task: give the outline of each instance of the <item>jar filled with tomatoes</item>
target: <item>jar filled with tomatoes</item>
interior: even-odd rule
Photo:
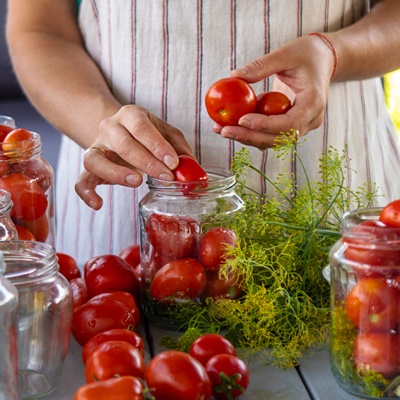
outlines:
[[[237,240],[234,227],[235,214],[243,208],[244,203],[235,191],[236,179],[232,172],[216,168],[202,169],[195,160],[180,156],[180,164],[174,172],[176,181],[164,181],[152,178],[148,178],[149,193],[141,200],[140,207],[142,283],[141,302],[144,313],[150,321],[166,329],[183,329],[193,315],[201,310],[207,298],[219,299],[226,298],[237,298],[241,295],[240,280],[233,276],[231,280],[220,277],[220,269],[229,255],[229,247],[234,246]]]
[[[4,275],[17,290],[18,295],[17,316],[18,387],[21,399],[36,399],[53,391],[57,385],[67,353],[71,334],[72,316],[72,306],[73,302],[71,288],[68,282],[58,271],[58,265],[55,249],[48,244],[30,241],[6,241],[0,243],[0,250],[3,254],[6,266]]]
[[[53,246],[55,245],[54,185],[54,172],[51,166],[41,155],[42,144],[40,135],[25,129],[2,125],[0,132],[0,188],[10,193],[13,206],[10,215],[17,229],[19,239],[35,241],[47,243]]]
[[[400,201],[393,209],[393,202],[384,208],[376,208],[360,209],[346,213],[342,220],[342,237],[332,248],[330,254],[331,311],[331,337],[330,350],[331,368],[338,383],[343,389],[354,395],[368,399],[400,397],[400,222]]]

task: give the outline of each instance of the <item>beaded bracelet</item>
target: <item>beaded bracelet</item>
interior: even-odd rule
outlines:
[[[308,34],[310,36],[316,36],[320,38],[329,46],[332,51],[334,58],[334,64],[333,71],[331,77],[331,81],[336,73],[338,61],[338,57],[336,49],[332,42],[327,38],[324,34],[316,32],[313,32]]]

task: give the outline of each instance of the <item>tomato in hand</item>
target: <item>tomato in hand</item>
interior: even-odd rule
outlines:
[[[59,271],[69,282],[70,280],[75,278],[79,278],[82,276],[77,264],[76,260],[71,256],[67,254],[59,252],[56,253],[58,259]]]
[[[357,336],[353,344],[354,348],[353,356],[356,368],[362,373],[362,370],[372,370],[376,371],[386,378],[390,378],[396,375],[399,369],[399,339],[397,334],[389,332],[360,332]]]
[[[147,367],[145,374],[145,378],[147,385],[151,392],[157,400],[184,400],[195,399],[210,400],[212,391],[211,382],[202,364],[188,354],[183,352],[173,350],[169,350],[158,354],[151,360]]]
[[[19,158],[21,152],[26,152],[32,149],[34,145],[34,140],[33,136],[31,132],[23,128],[16,128],[7,134],[3,141],[2,146],[2,150],[7,153],[7,157],[14,157],[18,156]]]
[[[199,251],[199,259],[206,270],[212,270],[217,269],[220,265],[226,261],[226,246],[235,246],[237,237],[233,230],[223,227],[216,227],[211,229],[205,233],[200,242]]]
[[[211,334],[205,334],[201,336],[193,342],[190,348],[189,354],[196,359],[203,365],[205,366],[210,358],[218,354],[227,354],[236,355],[237,353],[235,348],[231,342],[222,335],[210,333]]]
[[[201,296],[206,286],[207,281],[205,271],[203,267],[196,259],[190,258],[186,258],[173,261],[167,264],[156,273],[150,287],[150,295],[157,301],[168,301],[175,298],[180,299],[195,299]]]
[[[91,258],[85,265],[85,279],[89,296],[92,297],[98,294],[116,291],[125,291],[133,294],[137,288],[138,284],[135,274],[129,264],[119,256],[110,254]]]
[[[133,331],[125,329],[112,329],[100,333],[93,337],[83,346],[82,351],[82,355],[83,363],[86,364],[87,360],[98,346],[106,342],[115,340],[128,342],[138,349],[141,355],[144,356],[144,344],[143,340],[140,335]]]
[[[76,341],[82,346],[84,346],[86,342],[96,335],[107,330],[119,328],[133,330],[137,327],[134,313],[131,309],[121,302],[107,298],[99,298],[93,297],[73,312],[72,334]]]
[[[400,291],[383,277],[365,277],[360,279],[347,295],[346,300],[346,312],[349,319],[362,331],[389,331],[397,326],[400,320]]]
[[[199,188],[206,188],[208,185],[208,176],[204,169],[200,165],[194,158],[186,155],[179,155],[179,163],[177,167],[173,170],[174,177],[176,181],[181,182],[193,182],[190,184],[184,186],[184,193],[187,194]]]
[[[140,378],[144,378],[145,368],[145,364],[144,357],[134,345],[125,341],[113,340],[102,343],[96,348],[88,359],[85,366],[85,372],[86,382],[89,383],[97,381],[101,381],[112,378],[116,376],[134,376]]]
[[[259,96],[257,102],[256,113],[267,115],[267,116],[272,115],[276,115],[285,114],[292,106],[292,105],[289,99],[284,93],[278,92],[273,91],[271,92],[266,92]]]
[[[388,204],[381,210],[379,220],[389,227],[394,228],[400,228],[400,199],[392,201]]]
[[[114,377],[106,380],[91,383],[81,386],[76,392],[73,400],[110,400],[114,399],[123,400],[144,400],[145,398],[143,395],[145,388],[141,379],[131,376],[125,376],[121,377]]]
[[[239,78],[224,78],[215,82],[209,89],[206,94],[205,99],[206,108],[209,115],[213,121],[222,126],[236,126],[243,115],[255,112],[257,104],[257,97],[251,86],[245,81]]]
[[[211,380],[213,388],[213,395],[218,399],[222,399],[226,400],[238,397],[246,391],[250,382],[250,375],[249,370],[245,362],[235,355],[227,354],[218,354],[211,358],[206,365],[206,371]]]
[[[220,277],[220,268],[213,270],[206,270],[207,281],[207,285],[202,297],[206,298],[213,298],[214,300],[223,299],[229,299],[233,300],[239,298],[243,294],[243,290],[242,286],[243,276],[237,276],[233,274],[228,272],[227,277]]]
[[[41,217],[46,211],[48,202],[45,194],[41,188],[36,182],[36,181],[25,175],[18,173],[12,174],[0,177],[0,189],[6,190],[11,194],[11,198],[13,202],[13,207],[11,213],[11,217],[21,220],[26,220],[28,221],[35,220]]]
[[[73,312],[78,309],[81,305],[85,304],[89,299],[89,297],[87,291],[86,282],[85,284],[84,278],[80,277],[76,278],[74,278],[69,281],[72,292],[73,304]]]

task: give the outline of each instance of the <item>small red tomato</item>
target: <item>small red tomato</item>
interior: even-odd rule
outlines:
[[[384,278],[382,277],[375,278],[371,277],[366,277],[359,280],[346,297],[346,313],[350,320],[362,331],[389,331],[397,326],[400,319],[400,293],[398,289]]]
[[[33,148],[34,144],[34,140],[33,136],[31,132],[23,128],[16,128],[7,134],[3,141],[2,146],[3,151],[7,153],[7,157],[13,157],[20,156],[16,152],[20,153],[21,152],[26,152]]]
[[[201,184],[194,185],[193,190],[199,185],[201,187],[207,187],[208,176],[204,169],[200,165],[194,158],[186,155],[179,155],[179,163],[177,167],[173,171],[174,177],[176,181],[183,182],[201,182]]]
[[[180,299],[195,299],[201,296],[206,286],[206,276],[204,268],[196,259],[190,258],[183,259],[172,261],[160,269],[155,275],[150,287],[150,295],[157,301],[169,301],[175,298]]]
[[[74,278],[69,281],[71,287],[73,300],[73,312],[78,309],[81,305],[85,304],[89,299],[89,297],[87,291],[86,282],[85,284],[84,278],[80,277],[76,278]]]
[[[136,244],[135,245],[131,245],[126,247],[120,252],[119,257],[120,257],[126,261],[132,268],[133,268],[134,272],[140,263],[140,245]]]
[[[210,270],[217,269],[220,265],[226,261],[226,246],[233,246],[236,244],[237,236],[233,230],[223,227],[210,228],[212,229],[205,233],[200,242],[199,251],[199,259],[205,269]]]
[[[399,339],[397,334],[388,332],[360,332],[357,336],[354,342],[354,351],[353,356],[356,367],[362,374],[362,370],[375,370],[386,378],[391,378],[398,372],[399,362]]]
[[[20,225],[15,224],[16,227],[18,236],[18,240],[36,241],[36,239],[34,235],[26,228]]]
[[[206,371],[212,382],[214,396],[218,399],[222,399],[226,400],[238,397],[246,391],[250,382],[249,370],[245,362],[236,356],[229,354],[220,354],[211,358],[206,365]],[[221,378],[221,374],[225,374],[229,380],[224,382]]]
[[[49,222],[45,213],[40,218],[28,221],[24,220],[20,220],[14,219],[16,225],[20,225],[24,227],[29,230],[33,234],[37,241],[45,243],[49,233]]]
[[[4,140],[7,134],[14,130],[16,128],[11,127],[7,125],[0,124],[0,142],[1,144]]]
[[[206,108],[209,115],[213,121],[222,126],[235,126],[243,115],[255,112],[257,104],[257,98],[255,93],[251,86],[245,81],[239,78],[223,78],[214,83],[209,89],[206,94],[205,99]]]
[[[207,285],[203,297],[206,298],[212,297],[214,300],[223,299],[236,299],[240,297],[243,293],[242,282],[244,277],[238,276],[228,272],[227,278],[223,277],[220,277],[220,268],[213,270],[206,270],[207,280]]]
[[[123,400],[144,400],[145,398],[143,394],[145,392],[145,388],[141,379],[131,376],[124,376],[122,377],[115,377],[102,381],[95,382],[81,386],[76,392],[73,400],[110,400],[114,399]]]
[[[400,228],[400,199],[392,201],[388,204],[381,210],[379,219],[385,224],[389,227],[396,228]]]
[[[212,391],[211,382],[202,364],[188,354],[180,351],[169,350],[158,354],[149,363],[145,373],[145,379],[148,387],[152,389],[151,394],[158,400],[184,400],[195,399],[210,400]]]
[[[266,92],[261,95],[258,98],[256,110],[256,113],[268,115],[276,115],[285,114],[292,106],[292,105],[288,97],[284,94],[280,92]]]
[[[140,378],[144,378],[145,370],[145,363],[144,358],[137,348],[133,345],[125,341],[113,340],[115,341],[108,341],[99,345],[93,352],[86,362],[85,371],[86,382],[91,383],[97,381],[103,381],[118,376],[134,376]]]
[[[125,291],[133,294],[134,293],[138,283],[132,269],[128,263],[119,256],[110,254],[91,258],[85,265],[85,279],[89,296],[92,297],[98,294],[116,291]]]
[[[82,356],[83,362],[85,365],[88,359],[96,348],[100,345],[106,342],[118,340],[119,341],[125,341],[131,344],[138,349],[142,356],[144,356],[144,344],[143,340],[140,335],[133,331],[125,329],[112,329],[100,333],[90,339],[83,347],[82,352]]]
[[[218,354],[226,354],[237,355],[236,350],[232,343],[222,335],[209,333],[211,334],[205,334],[201,336],[193,342],[190,348],[189,354],[196,359],[203,365],[205,366],[210,358]]]
[[[71,279],[78,278],[82,276],[77,264],[76,260],[71,256],[67,254],[59,252],[57,252],[58,263],[59,267],[59,272],[69,281],[71,281]]]

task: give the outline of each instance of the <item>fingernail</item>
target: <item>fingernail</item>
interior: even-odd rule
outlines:
[[[166,166],[172,170],[173,169],[177,166],[177,162],[176,158],[169,154],[168,154],[164,156],[163,161]]]
[[[247,128],[251,128],[252,126],[252,125],[251,121],[245,118],[241,118],[238,123],[241,126]]]
[[[172,176],[171,175],[166,173],[162,173],[159,177],[159,179],[164,180],[173,180]]]
[[[232,72],[239,75],[246,75],[248,72],[249,71],[245,68],[242,68],[234,70]]]
[[[137,186],[139,183],[138,177],[136,175],[132,174],[128,175],[127,175],[125,179],[126,183],[132,186]]]
[[[234,134],[233,136],[230,132],[226,131],[221,131],[221,135],[223,138],[234,139]]]

